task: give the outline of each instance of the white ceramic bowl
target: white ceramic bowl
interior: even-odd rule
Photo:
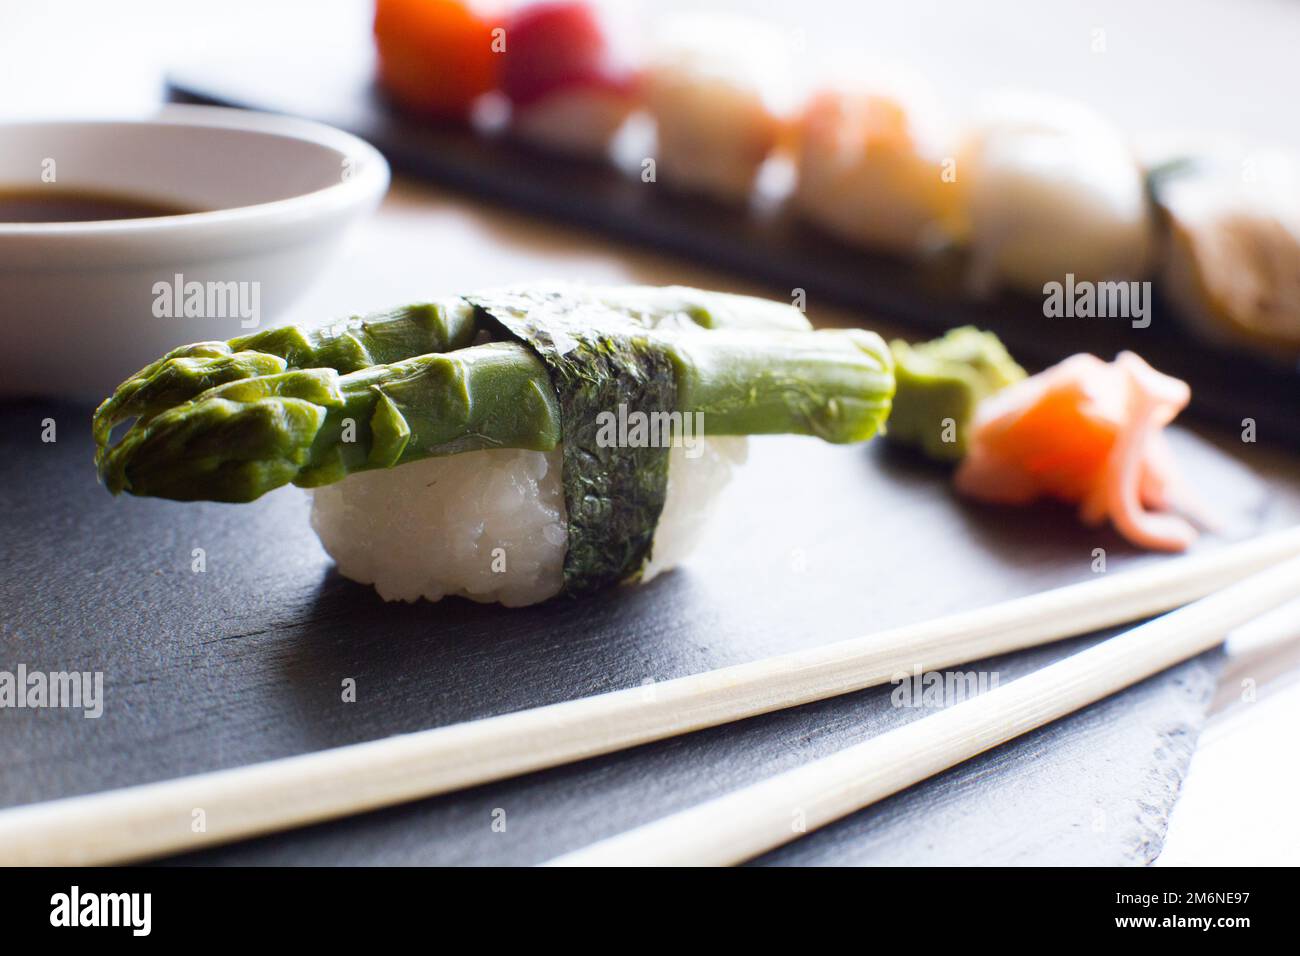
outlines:
[[[328,126],[281,116],[202,106],[168,106],[155,117],[140,120],[0,123],[0,190],[52,188],[128,195],[202,212],[173,216],[92,222],[0,224],[0,393],[99,398],[129,374],[176,345],[243,335],[272,325],[326,265],[352,223],[373,210],[386,191],[390,175],[384,158],[366,142]],[[56,182],[42,180],[52,168]]]

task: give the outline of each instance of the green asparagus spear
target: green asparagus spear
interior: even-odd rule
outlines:
[[[812,327],[802,312],[791,305],[750,296],[702,290],[689,287],[615,286],[611,287],[577,287],[579,295],[585,294],[595,301],[627,315],[646,328],[686,327],[690,324],[710,330],[786,331],[791,332],[809,331]]]
[[[146,418],[189,400],[208,389],[234,381],[295,369],[328,368],[347,374],[373,365],[388,364],[427,353],[451,351],[470,345],[476,334],[473,309],[461,299],[455,298],[354,317],[321,329],[305,330],[297,325],[275,328],[223,342],[206,342],[178,348],[135,374],[95,411],[92,427],[97,446],[97,461],[104,455],[114,427],[127,419]]]
[[[227,383],[135,426],[104,456],[99,473],[109,490],[184,500],[249,501],[288,482],[308,487],[331,483],[354,471],[395,466],[413,460],[497,447],[551,450],[561,440],[559,410],[544,366],[526,347],[503,341],[371,367],[344,375],[330,368],[301,369]]]
[[[866,440],[876,433],[889,414],[894,386],[890,351],[878,334],[856,329],[809,332],[739,332],[726,329],[706,334],[672,336],[664,344],[675,365],[678,407],[685,412],[703,412],[705,429],[714,435],[783,434],[813,435],[831,443],[849,443]]]
[[[352,472],[495,446],[549,451],[561,441],[560,413],[554,389],[541,362],[523,344],[497,342],[339,375],[334,369],[296,370],[227,383],[136,426],[102,460],[101,476],[110,491],[188,500],[249,501],[282,484],[316,486],[336,481]],[[677,381],[677,412],[703,412],[706,431],[713,434],[791,433],[814,435],[833,442],[857,442],[873,435],[889,412],[892,383],[888,350],[878,336],[856,329],[809,333],[649,333],[668,354]]]
[[[325,328],[310,331],[297,326],[276,328],[223,342],[206,342],[177,348],[132,376],[95,412],[93,427],[98,459],[105,453],[113,428],[131,418],[146,418],[192,398],[210,388],[233,381],[295,369],[324,367],[347,373],[378,364],[389,364],[428,353],[453,351],[471,344],[477,331],[472,306],[460,299],[448,299],[350,318]],[[702,328],[801,331],[810,327],[803,315],[791,306],[750,297],[681,287],[593,287],[580,294],[620,310],[648,328],[693,323]],[[571,293],[581,287],[556,283],[551,286]]]

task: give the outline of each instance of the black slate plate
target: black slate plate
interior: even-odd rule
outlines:
[[[992,510],[961,505],[947,493],[943,473],[877,445],[844,449],[798,438],[759,439],[693,561],[647,586],[514,611],[460,601],[391,606],[335,573],[305,523],[305,495],[285,489],[247,507],[111,498],[94,482],[86,407],[24,403],[0,407],[0,488],[4,489],[5,534],[0,539],[0,670],[101,670],[105,679],[106,711],[98,721],[60,710],[0,710],[0,807],[248,763],[485,716],[749,660],[1088,578],[1095,548],[1106,548],[1109,574],[1160,558],[1135,554],[1111,533],[1080,530],[1063,508]],[[770,855],[764,863],[1142,863],[1154,858],[1212,687],[1215,657],[1184,665]],[[884,687],[529,776],[338,822],[186,856],[188,863],[532,863],[826,753],[926,713],[892,706]],[[1178,451],[1250,530],[1296,520],[1294,501],[1262,492],[1213,449],[1184,435]],[[1095,636],[963,668],[1013,678],[1075,649]],[[357,702],[341,701],[343,679],[357,682]],[[57,442],[40,441],[45,418],[57,424]],[[206,550],[206,572],[192,571],[193,548]],[[491,827],[497,809],[505,811],[505,833]]]
[[[1193,384],[1193,415],[1239,430],[1245,418],[1255,419],[1260,440],[1300,447],[1300,418],[1293,413],[1300,391],[1300,375],[1294,367],[1269,364],[1247,354],[1225,352],[1188,336],[1158,297],[1149,328],[1136,329],[1124,318],[1044,318],[1042,298],[1004,296],[979,304],[964,296],[960,262],[950,261],[923,268],[842,244],[776,209],[736,207],[677,192],[663,178],[651,185],[610,165],[555,157],[499,136],[486,137],[465,129],[414,122],[391,109],[370,83],[365,49],[331,50],[330,68],[288,66],[282,57],[196,64],[173,72],[169,82],[176,99],[290,113],[325,122],[363,136],[381,150],[396,169],[554,221],[570,223],[740,275],[768,286],[773,297],[787,299],[796,288],[805,290],[810,302],[832,304],[911,327],[919,337],[969,322],[996,331],[1021,361],[1040,368],[1081,350],[1109,358],[1122,349],[1136,350],[1156,366]]]

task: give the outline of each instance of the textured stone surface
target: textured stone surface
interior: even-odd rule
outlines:
[[[13,403],[0,409],[0,486],[5,489],[5,531],[0,559],[0,668],[103,670],[105,716],[89,721],[66,711],[0,711],[0,807],[307,752],[663,679],[829,641],[1089,578],[1094,547],[1108,550],[1108,574],[1160,558],[1135,553],[1109,532],[1080,529],[1064,508],[1001,511],[964,505],[947,493],[944,474],[880,447],[836,449],[810,439],[758,438],[694,560],[646,586],[514,611],[460,601],[391,605],[334,573],[306,523],[306,496],[288,489],[245,507],[112,498],[94,483],[86,408]],[[1176,669],[763,858],[767,863],[1142,863],[1154,856],[1204,711],[1214,660],[1203,659]],[[925,714],[892,706],[885,686],[514,780],[192,856],[201,862],[364,863],[531,863],[743,785]],[[997,672],[1003,682],[1071,651],[1094,636],[962,669]],[[1239,474],[1201,442],[1183,440],[1179,447],[1203,476]],[[1254,523],[1294,521],[1293,501],[1235,500]],[[39,441],[45,417],[57,420],[58,442]],[[356,703],[340,700],[344,679],[356,680]],[[205,549],[207,571],[192,572],[193,548]],[[505,810],[506,832],[491,828],[497,809]]]

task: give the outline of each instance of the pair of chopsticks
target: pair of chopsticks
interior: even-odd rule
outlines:
[[[1234,627],[1300,594],[1299,526],[1217,550],[884,632],[686,677],[425,731],[237,768],[0,811],[0,864],[78,865],[139,860],[324,821],[523,774],[886,683],[900,673],[936,670],[1180,609],[1001,687],[811,764],[561,858],[558,863],[729,863],[742,861],[793,838],[791,811],[800,809],[809,831],[1212,647]],[[195,810],[202,810],[206,826],[194,828]]]
[[[1095,702],[1219,644],[1229,631],[1300,595],[1300,561],[1298,557],[993,690],[816,761],[553,860],[549,865],[722,865],[743,862],[900,791],[990,749]]]

